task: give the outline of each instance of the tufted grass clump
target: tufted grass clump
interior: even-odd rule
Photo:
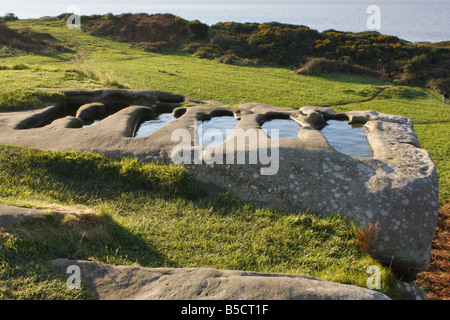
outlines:
[[[18,109],[22,110],[43,108],[45,105],[45,101],[51,101],[55,103],[65,101],[65,97],[62,93],[39,90],[29,90],[21,88],[17,88],[9,91],[0,91],[0,111],[17,111]]]
[[[9,145],[1,145],[0,150],[1,159],[0,166],[0,177],[3,181],[0,187],[0,195],[7,196],[13,192],[15,195],[26,194],[33,194],[68,203],[73,203],[93,199],[100,194],[104,197],[112,198],[118,195],[125,189],[164,192],[174,194],[190,191],[189,182],[190,177],[187,170],[180,166],[149,163],[143,163],[136,160],[127,158],[120,160],[116,160],[92,153],[80,152],[65,152],[49,151],[45,152],[35,149],[21,148]]]
[[[356,243],[359,247],[360,251],[364,253],[367,252],[372,244],[376,237],[378,232],[379,226],[380,225],[376,224],[369,223],[362,228],[358,228],[355,224],[351,224],[354,231],[356,238]]]

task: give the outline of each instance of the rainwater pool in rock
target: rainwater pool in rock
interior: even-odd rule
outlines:
[[[101,120],[96,120],[91,123],[85,124],[84,123],[83,128],[85,128],[90,127],[95,125],[99,123],[100,123]]]
[[[232,133],[236,126],[239,120],[232,116],[218,116],[202,122],[201,127],[197,128],[200,136],[200,128],[201,130],[201,138],[199,141],[199,145],[204,146],[214,146],[219,144],[226,140],[227,137]]]
[[[373,158],[373,152],[366,137],[366,127],[363,125],[349,125],[346,121],[331,120],[327,121],[327,125],[320,130],[331,146],[337,151],[350,156]]]
[[[172,113],[163,113],[158,116],[151,119],[145,120],[140,123],[137,128],[135,132],[134,137],[144,137],[149,135],[170,122],[176,119],[173,115]]]
[[[276,137],[275,136],[275,131],[273,130],[278,130],[278,138],[298,138],[299,133],[301,129],[301,127],[296,121],[287,119],[272,119],[264,122],[261,127],[263,131],[272,138]]]

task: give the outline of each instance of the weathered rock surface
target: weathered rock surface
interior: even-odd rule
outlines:
[[[5,228],[11,227],[16,223],[25,221],[36,216],[43,214],[43,210],[39,210],[37,209],[20,207],[4,205],[0,205],[0,227]]]
[[[195,101],[176,95],[148,90],[63,90],[67,97],[67,104],[48,108],[75,113],[78,108],[86,103],[101,102],[108,109],[120,110],[91,127],[76,129],[77,119],[69,116],[58,119],[45,126],[33,128],[32,124],[48,121],[49,109],[0,114],[0,142],[34,147],[66,150],[73,149],[102,153],[114,157],[132,156],[144,161],[174,161],[174,155],[181,154],[191,161],[185,164],[209,192],[227,192],[243,200],[267,207],[299,211],[307,210],[322,214],[339,214],[353,220],[360,228],[370,224],[378,225],[378,234],[369,251],[373,256],[399,273],[408,281],[428,266],[432,241],[437,220],[438,200],[438,184],[435,166],[428,152],[421,148],[410,119],[371,111],[358,111],[338,113],[329,108],[307,107],[296,110],[252,103],[232,107],[218,103]],[[348,156],[335,150],[317,128],[334,119],[367,126],[367,138],[373,151],[373,158]],[[194,139],[185,141],[173,133],[180,128],[192,138],[196,136],[195,122],[229,114],[240,119],[235,129],[222,144],[212,147],[197,146]],[[272,139],[263,133],[260,123],[273,118],[293,118],[302,126],[297,139]],[[133,133],[140,119],[149,115],[172,111],[178,118],[146,137],[133,138]],[[257,133],[252,139],[243,140],[247,133]],[[267,149],[260,145],[261,141],[267,141]],[[227,148],[232,142],[236,143],[235,148]],[[239,165],[238,159],[247,159]]]
[[[80,269],[81,281],[94,293],[95,299],[108,300],[125,299],[144,300],[391,300],[386,295],[367,289],[355,286],[338,284],[303,275],[293,274],[260,273],[254,272],[220,270],[205,268],[148,268],[133,266],[114,266],[88,261],[57,259],[51,262],[58,266],[64,274],[70,265],[77,265]]]
[[[102,117],[106,114],[106,109],[104,104],[99,102],[95,102],[93,103],[89,103],[82,106],[78,109],[76,114],[76,118],[78,118],[84,123],[89,122],[89,120],[94,118],[97,117]]]

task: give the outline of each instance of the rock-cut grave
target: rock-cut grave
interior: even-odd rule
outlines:
[[[232,106],[217,102],[195,100],[181,95],[151,90],[99,89],[95,90],[51,89],[64,93],[65,102],[47,103],[47,107],[39,110],[0,113],[0,143],[11,144],[49,149],[90,151],[117,158],[134,157],[142,161],[157,161],[183,163],[195,176],[199,184],[212,194],[226,192],[242,200],[264,207],[297,211],[307,211],[327,215],[338,214],[351,219],[358,227],[377,226],[377,235],[369,250],[371,255],[407,279],[412,279],[429,265],[431,245],[437,220],[438,202],[438,182],[435,166],[429,153],[420,147],[411,119],[372,111],[355,111],[340,113],[329,108],[305,106],[297,110],[255,103],[248,103]]]

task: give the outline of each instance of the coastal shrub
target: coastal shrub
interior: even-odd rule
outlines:
[[[315,41],[321,36],[318,32],[307,27],[281,24],[275,23],[263,24],[258,26],[258,31],[249,36],[247,41],[256,57],[260,58],[266,63],[282,65],[288,65],[296,63],[301,57],[312,55]]]
[[[192,38],[201,40],[205,39],[208,35],[209,30],[209,26],[197,20],[193,20],[195,21],[188,22],[186,25],[189,32]]]
[[[0,46],[2,53],[11,54],[22,52],[47,55],[63,52],[68,52],[72,51],[67,46],[61,45],[59,41],[50,34],[38,32],[29,28],[25,28],[16,30],[10,28],[4,24],[0,24]]]
[[[323,58],[311,58],[300,68],[297,71],[297,73],[302,74],[313,74],[336,73],[344,73],[364,75],[371,76],[375,77],[380,75],[375,71],[364,67],[351,64],[344,61],[334,60],[330,60]]]
[[[437,79],[431,79],[427,81],[427,86],[441,93],[441,94],[446,92],[449,93],[450,91],[450,79],[448,78],[439,78]]]
[[[104,17],[105,19],[110,20],[114,20],[115,18],[114,14],[110,13],[107,13]]]
[[[221,33],[224,37],[231,37],[235,36],[244,37],[249,35],[258,30],[258,28],[259,24],[255,23],[246,23],[228,22],[222,23],[224,22],[219,22],[211,27],[212,29],[217,31]]]
[[[429,66],[433,59],[431,55],[425,54],[420,54],[422,55],[415,56],[406,63],[404,67],[404,72],[409,73],[417,73],[422,72],[425,68]]]
[[[413,81],[421,85],[431,79],[447,79],[450,72],[450,47],[447,42],[435,44],[425,43],[412,43],[402,40],[395,36],[384,35],[376,31],[369,31],[356,33],[331,30],[320,32],[304,26],[273,22],[267,23],[252,23],[222,22],[209,26],[197,20],[188,21],[170,14],[123,14],[118,16],[91,16],[85,19],[83,31],[96,35],[108,36],[132,43],[139,47],[149,51],[162,51],[171,48],[178,48],[202,58],[213,59],[226,63],[239,64],[255,63],[276,66],[287,66],[302,73],[309,74],[337,72],[367,75],[387,80]],[[313,58],[324,58],[321,60],[310,60]]]
[[[100,17],[93,17],[83,20],[84,21],[82,30],[93,35],[100,36],[105,36],[132,43],[149,51],[162,51],[180,44],[188,32],[186,25],[187,21],[171,14],[154,14],[150,15],[143,13],[138,14],[124,14],[116,16],[112,14],[108,14]]]
[[[0,17],[0,24],[3,23],[10,21],[14,21],[19,19],[18,18],[14,13],[8,13],[6,14],[2,17]]]

